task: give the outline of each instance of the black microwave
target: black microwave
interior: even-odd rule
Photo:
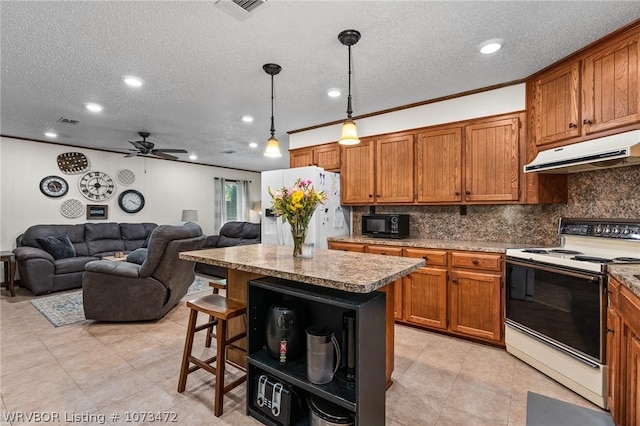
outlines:
[[[362,234],[368,236],[384,238],[405,238],[409,236],[409,228],[410,216],[407,214],[371,214],[371,215],[362,215]]]

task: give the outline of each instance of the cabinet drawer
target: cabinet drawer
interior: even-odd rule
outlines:
[[[328,242],[328,248],[334,250],[349,251],[354,252],[358,252],[365,253],[365,245],[363,244],[354,243],[332,242]]]
[[[502,256],[489,254],[470,252],[451,252],[451,268],[464,268],[478,270],[502,271]]]
[[[402,247],[394,247],[378,245],[370,245],[365,248],[367,253],[384,255],[395,256],[402,256]]]
[[[447,265],[447,251],[432,250],[409,248],[404,248],[404,256],[414,258],[424,258],[426,265],[443,266]]]

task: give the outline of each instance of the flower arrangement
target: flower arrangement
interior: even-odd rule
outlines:
[[[326,200],[326,194],[322,191],[316,191],[310,180],[305,180],[297,179],[293,186],[274,191],[271,187],[267,188],[272,198],[272,212],[277,216],[282,216],[284,220],[290,224],[294,245],[294,257],[301,257],[302,245],[306,237],[309,222],[318,204],[323,204]]]

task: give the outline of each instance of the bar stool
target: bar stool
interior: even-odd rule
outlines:
[[[199,369],[203,369],[215,375],[214,408],[214,416],[219,417],[223,411],[223,396],[246,380],[246,374],[225,386],[224,377],[226,358],[226,348],[231,347],[245,352],[247,351],[233,343],[246,336],[246,331],[230,338],[226,338],[228,320],[242,315],[245,321],[245,331],[246,329],[246,307],[245,303],[223,297],[217,294],[211,294],[188,301],[186,306],[191,309],[187,331],[178,387],[178,392],[181,393],[186,389],[187,375]],[[202,312],[214,318],[213,322],[217,325],[216,342],[216,355],[205,360],[199,359],[191,355],[195,333],[204,330],[209,330],[212,326],[211,321],[196,327],[198,312]],[[190,363],[195,364],[190,367]]]
[[[210,315],[209,318],[210,327],[208,329],[205,341],[205,347],[210,347],[212,339],[216,339],[216,334],[212,331],[217,322],[214,317],[215,316]],[[209,282],[209,286],[212,287],[213,294],[219,294],[219,290],[226,290],[226,279],[219,280],[213,280]]]

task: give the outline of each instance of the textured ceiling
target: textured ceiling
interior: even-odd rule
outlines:
[[[524,78],[626,24],[640,18],[639,1],[547,1],[469,1],[268,1],[246,20],[241,21],[211,1],[1,1],[1,130],[2,135],[45,141],[44,132],[53,129],[59,134],[56,143],[112,149],[130,149],[129,140],[138,140],[137,131],[150,131],[150,140],[161,148],[184,148],[199,155],[195,162],[257,171],[288,167],[288,136],[285,132],[345,118],[347,83],[347,48],[336,39],[340,31],[353,28],[363,33],[360,42],[353,47],[353,102],[354,116]],[[270,126],[270,78],[261,67],[271,61],[284,68],[275,78],[275,123],[284,156],[279,160],[262,157]],[[497,37],[505,39],[507,45],[494,55],[481,55],[476,48],[482,41]],[[127,88],[120,79],[128,73],[143,78],[146,84],[140,89]],[[84,102],[96,102],[106,107],[101,114],[92,114],[84,109]],[[344,96],[330,100],[325,93],[331,87],[341,88]],[[81,121],[75,126],[56,123],[61,116]],[[245,113],[255,117],[255,122],[246,125],[240,119]],[[258,149],[249,148],[248,142],[258,142]]]

